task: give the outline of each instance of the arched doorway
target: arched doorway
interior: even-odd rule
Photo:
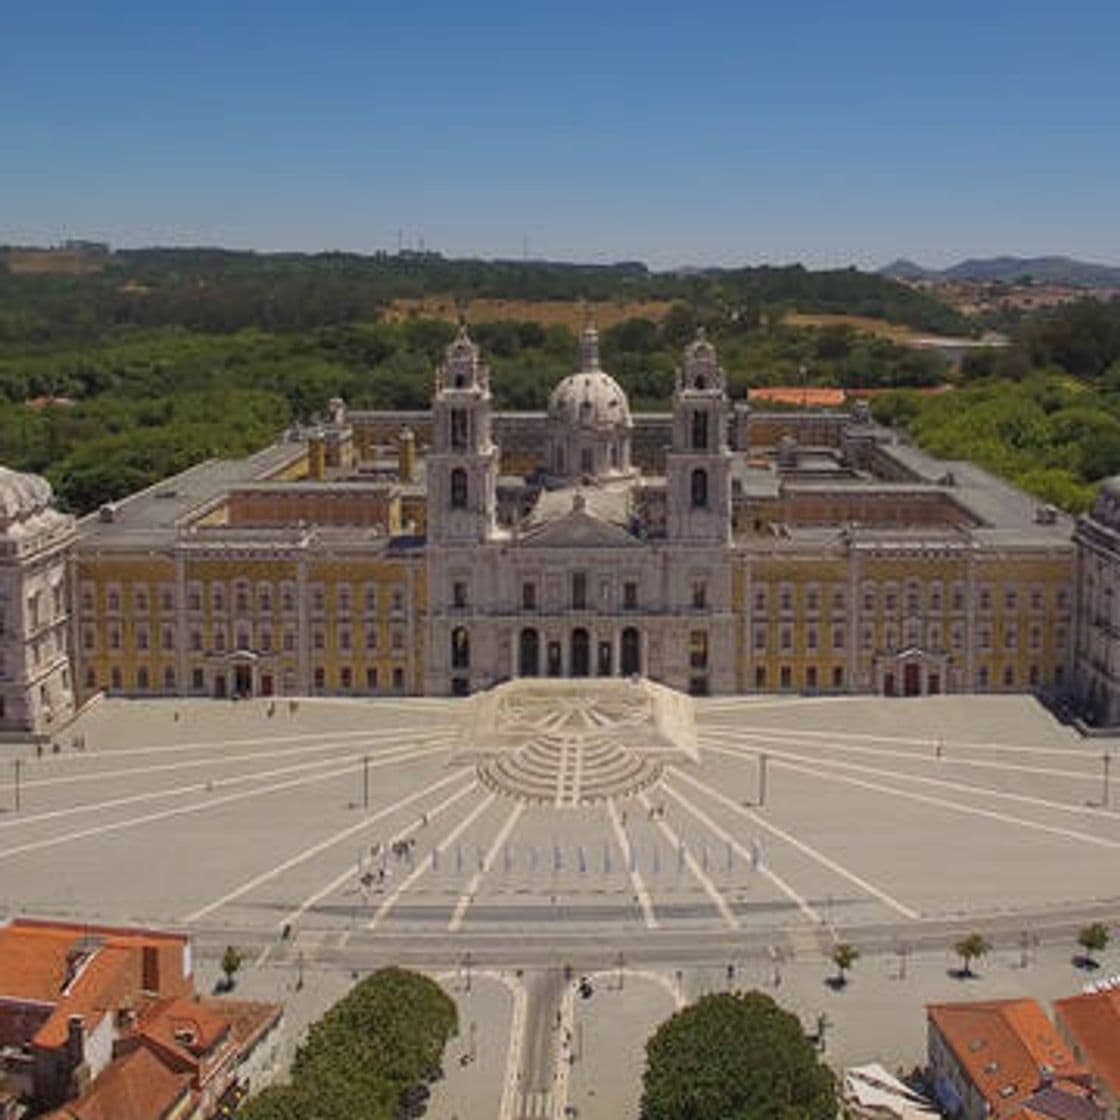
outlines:
[[[623,676],[629,676],[641,673],[641,641],[639,631],[633,627],[628,627],[623,630],[621,635],[620,668]]]
[[[519,642],[519,675],[525,677],[533,677],[539,675],[539,662],[540,646],[538,633],[535,629],[527,628],[520,631]]]
[[[583,628],[577,628],[572,632],[570,647],[570,676],[575,677],[587,677],[590,672],[590,641],[588,631]]]

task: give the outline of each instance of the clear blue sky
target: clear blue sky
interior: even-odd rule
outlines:
[[[0,17],[0,242],[47,243],[66,237],[104,238],[117,245],[210,244],[267,249],[395,249],[398,235],[452,255],[520,256],[526,236],[532,256],[586,260],[643,259],[653,264],[785,262],[876,265],[901,254],[937,266],[968,255],[1063,253],[1120,264],[1120,3],[1115,0],[815,0],[632,2],[338,2],[6,0]]]

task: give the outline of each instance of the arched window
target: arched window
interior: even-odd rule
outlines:
[[[708,480],[707,471],[702,468],[697,468],[692,471],[690,482],[691,506],[695,508],[708,508]]]
[[[522,630],[519,637],[519,674],[524,677],[533,677],[539,675],[539,635],[536,629],[527,628]]]
[[[450,477],[450,504],[452,509],[466,509],[468,502],[468,482],[466,469],[461,468],[453,468]]]
[[[453,669],[468,669],[470,664],[470,643],[468,631],[462,627],[458,627],[451,634],[451,664]]]
[[[708,450],[708,415],[706,411],[698,409],[692,412],[692,448],[696,450]]]

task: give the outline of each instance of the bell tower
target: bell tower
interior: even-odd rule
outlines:
[[[429,538],[439,543],[466,543],[486,541],[496,528],[496,485],[500,450],[492,440],[491,423],[492,401],[488,368],[480,359],[479,352],[463,325],[454,341],[447,348],[444,361],[437,370],[432,410],[432,450],[427,459],[428,504],[427,517]]]
[[[673,405],[673,436],[666,467],[668,494],[668,534],[671,539],[685,542],[718,543],[729,541],[731,530],[731,454],[728,443],[729,405],[724,371],[719,366],[715,350],[701,329],[696,338],[685,350],[683,366],[678,369]]]

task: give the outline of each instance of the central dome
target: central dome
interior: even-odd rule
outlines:
[[[626,394],[613,377],[599,369],[575,373],[563,379],[552,392],[548,408],[549,418],[566,424],[584,427],[630,426],[631,420]]]
[[[590,324],[581,334],[581,368],[561,381],[551,393],[548,410],[549,450],[548,469],[555,479],[584,481],[615,478],[631,474],[630,455],[630,436],[633,424],[626,395],[618,382],[602,369],[599,362],[598,333]]]

